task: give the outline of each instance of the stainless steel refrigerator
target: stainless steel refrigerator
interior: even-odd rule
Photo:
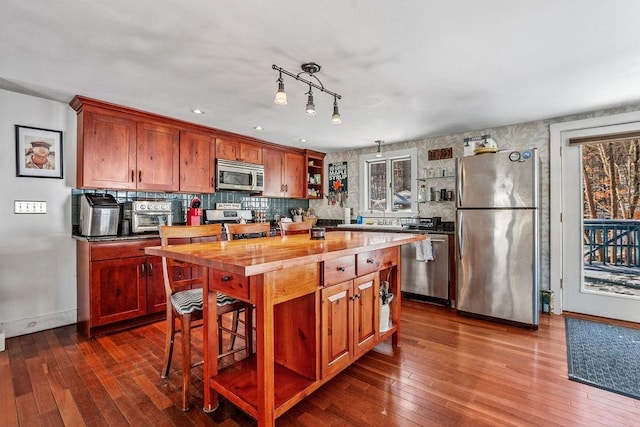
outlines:
[[[476,155],[458,159],[456,166],[456,204],[457,282],[456,305],[458,313],[511,323],[516,325],[537,329],[539,318],[539,165],[537,150],[509,151]]]

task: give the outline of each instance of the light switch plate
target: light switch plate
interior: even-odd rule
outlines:
[[[14,203],[14,213],[19,214],[46,214],[46,201],[33,201],[15,200]]]

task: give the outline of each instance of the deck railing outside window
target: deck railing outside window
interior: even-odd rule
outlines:
[[[595,219],[584,219],[584,262],[591,264],[595,262],[600,263],[636,267],[640,266],[640,220],[617,220]]]

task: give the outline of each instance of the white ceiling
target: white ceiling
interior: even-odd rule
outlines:
[[[314,1],[260,0],[228,1],[212,0],[3,0],[0,10],[0,88],[68,102],[77,94],[284,144],[332,152],[348,148],[373,147],[379,138],[389,143],[549,118],[640,101],[640,1],[634,0],[436,0],[318,0]],[[316,116],[304,114],[308,86],[284,76],[289,103],[286,107],[273,104],[278,74],[271,67],[273,63],[297,74],[302,63],[313,61],[323,66],[318,76],[327,89],[341,94],[342,125],[331,125],[333,98],[315,90]],[[206,111],[199,117],[190,112],[194,107]],[[252,128],[258,124],[264,128],[260,133]]]

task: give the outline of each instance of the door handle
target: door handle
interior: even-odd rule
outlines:
[[[140,264],[141,277],[145,277],[146,273],[145,263],[141,263],[143,264]]]
[[[458,216],[458,223],[457,225],[458,229],[457,234],[458,232],[458,253],[459,259],[461,259],[464,253],[464,241],[462,235],[463,237],[463,213],[459,211]]]
[[[461,206],[461,201],[463,198],[463,188],[462,184],[464,180],[463,178],[464,170],[462,169],[460,160],[458,158],[457,163],[456,186],[457,192],[456,190],[457,204],[459,206]]]
[[[148,266],[148,275],[150,278],[153,274],[153,264],[149,263]]]

